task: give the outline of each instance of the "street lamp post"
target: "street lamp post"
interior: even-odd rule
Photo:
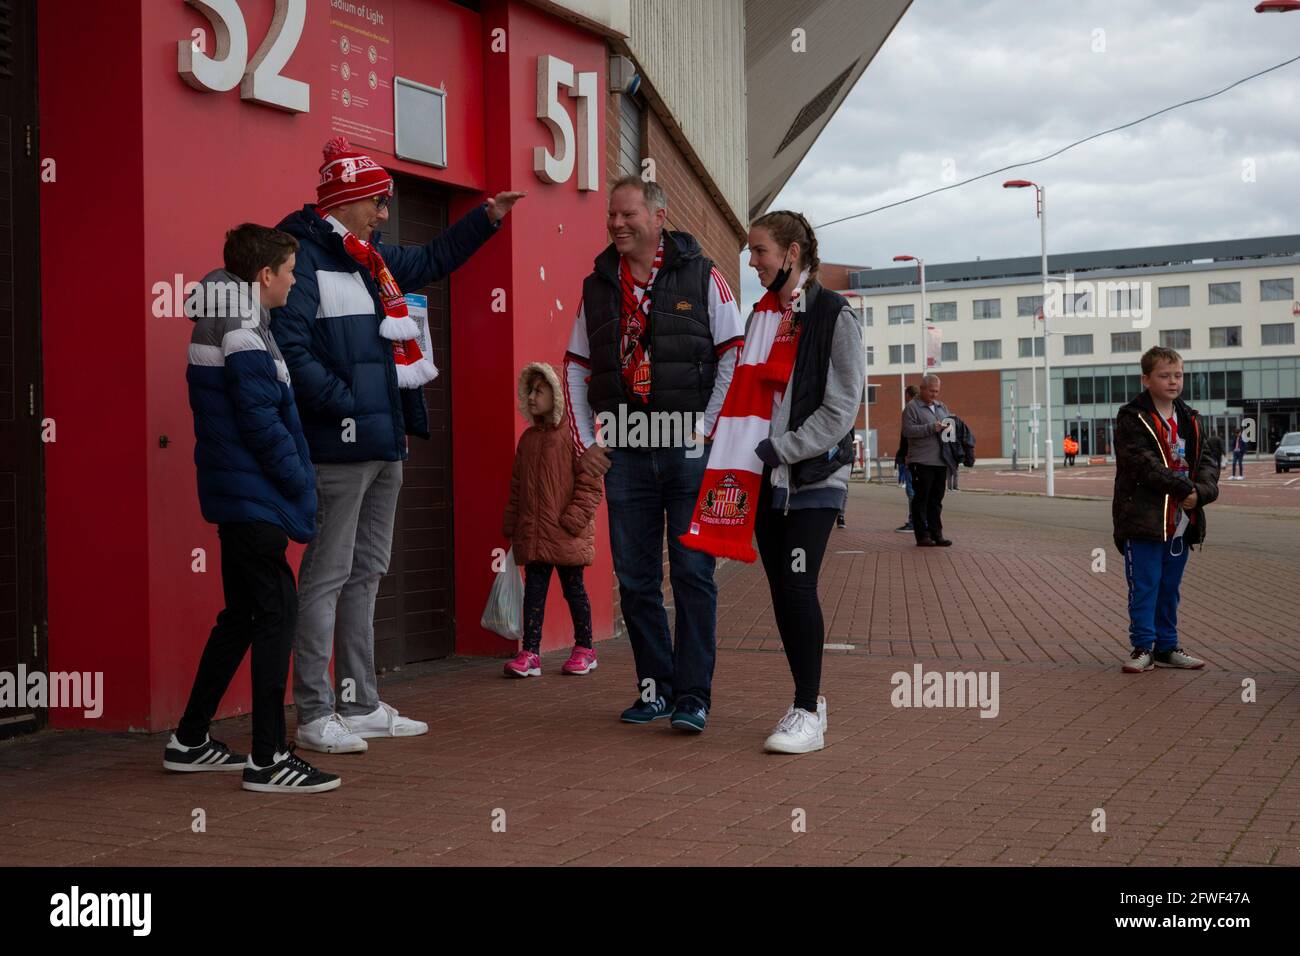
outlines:
[[[1049,298],[1046,232],[1045,187],[1027,180],[1009,180],[1003,184],[1004,188],[1020,188],[1033,187],[1036,192],[1038,217],[1040,222],[1043,334],[1043,362],[1045,377],[1045,451],[1047,474],[1047,496],[1054,497],[1054,451],[1052,435],[1052,405],[1050,367],[1050,338],[1049,315],[1047,308]],[[1037,449],[1037,437],[1035,434],[1034,451],[1036,457]]]
[[[864,428],[864,481],[870,483],[871,455],[871,438],[869,405],[870,399],[870,357],[871,351],[867,336],[867,330],[865,296],[857,295],[859,312],[862,320],[862,329],[864,356],[864,394],[863,406]]]
[[[909,255],[899,255],[892,258],[894,262],[914,261],[918,264],[921,299],[921,315],[918,321],[920,332],[919,352],[918,357],[922,378],[928,371],[926,352],[926,325],[928,321],[927,314],[925,263],[923,259]],[[900,356],[900,360],[905,359],[905,344],[900,348],[904,354]],[[901,374],[905,377],[905,371]]]

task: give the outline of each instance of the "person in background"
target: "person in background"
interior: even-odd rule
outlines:
[[[949,469],[941,448],[941,435],[948,426],[949,410],[939,399],[941,384],[939,376],[927,372],[923,377],[917,397],[908,403],[903,414],[903,434],[908,440],[907,464],[912,474],[915,490],[912,505],[912,514],[917,547],[951,546],[952,540],[943,537],[941,518],[942,505]]]
[[[1233,444],[1231,449],[1232,457],[1232,470],[1228,480],[1244,480],[1244,459],[1247,449],[1247,443],[1244,437],[1242,428],[1235,428]]]
[[[1064,437],[1063,442],[1064,465],[1067,467],[1074,466],[1075,462],[1075,457],[1079,449],[1079,444],[1074,433],[1070,433]]]
[[[899,533],[913,533],[915,526],[912,506],[914,495],[914,486],[911,473],[906,462],[908,443],[907,438],[900,432],[898,448],[895,459],[896,472],[898,476],[898,483],[904,487],[908,503],[908,514],[906,522],[895,530]],[[907,385],[905,389],[905,405],[917,396],[917,387],[913,385]]]

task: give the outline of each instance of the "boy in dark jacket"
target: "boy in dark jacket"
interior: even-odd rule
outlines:
[[[1155,346],[1141,357],[1143,392],[1119,411],[1115,429],[1116,475],[1112,507],[1115,544],[1124,555],[1129,595],[1130,635],[1133,649],[1122,670],[1132,673],[1145,672],[1156,666],[1197,669],[1205,663],[1179,648],[1176,621],[1180,584],[1190,547],[1203,542],[1206,531],[1205,506],[1217,498],[1220,462],[1208,443],[1197,413],[1180,400],[1183,377],[1181,357],[1174,350]]]
[[[293,284],[297,240],[285,233],[251,223],[228,232],[224,250],[225,268],[210,273],[185,309],[195,324],[189,348],[187,378],[196,434],[195,459],[203,518],[218,526],[225,602],[202,655],[186,711],[164,754],[164,768],[175,771],[243,770],[243,789],[261,792],[310,793],[338,788],[339,777],[319,771],[295,755],[286,742],[284,699],[297,605],[294,576],[285,556],[288,539],[306,543],[315,535],[315,475],[291,391],[289,371],[271,334],[269,309],[283,305]],[[209,724],[249,646],[252,650],[253,752],[247,759],[209,736]]]

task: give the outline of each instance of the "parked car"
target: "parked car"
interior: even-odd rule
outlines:
[[[1277,473],[1289,472],[1292,467],[1300,468],[1300,432],[1289,432],[1284,435],[1274,453],[1275,463],[1275,469]]]

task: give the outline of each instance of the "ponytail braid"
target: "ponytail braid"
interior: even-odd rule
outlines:
[[[786,248],[797,242],[800,246],[800,255],[799,268],[808,270],[810,280],[816,276],[820,265],[817,242],[813,228],[803,214],[787,210],[777,210],[765,214],[754,221],[751,227],[761,227],[767,230],[779,245]]]

